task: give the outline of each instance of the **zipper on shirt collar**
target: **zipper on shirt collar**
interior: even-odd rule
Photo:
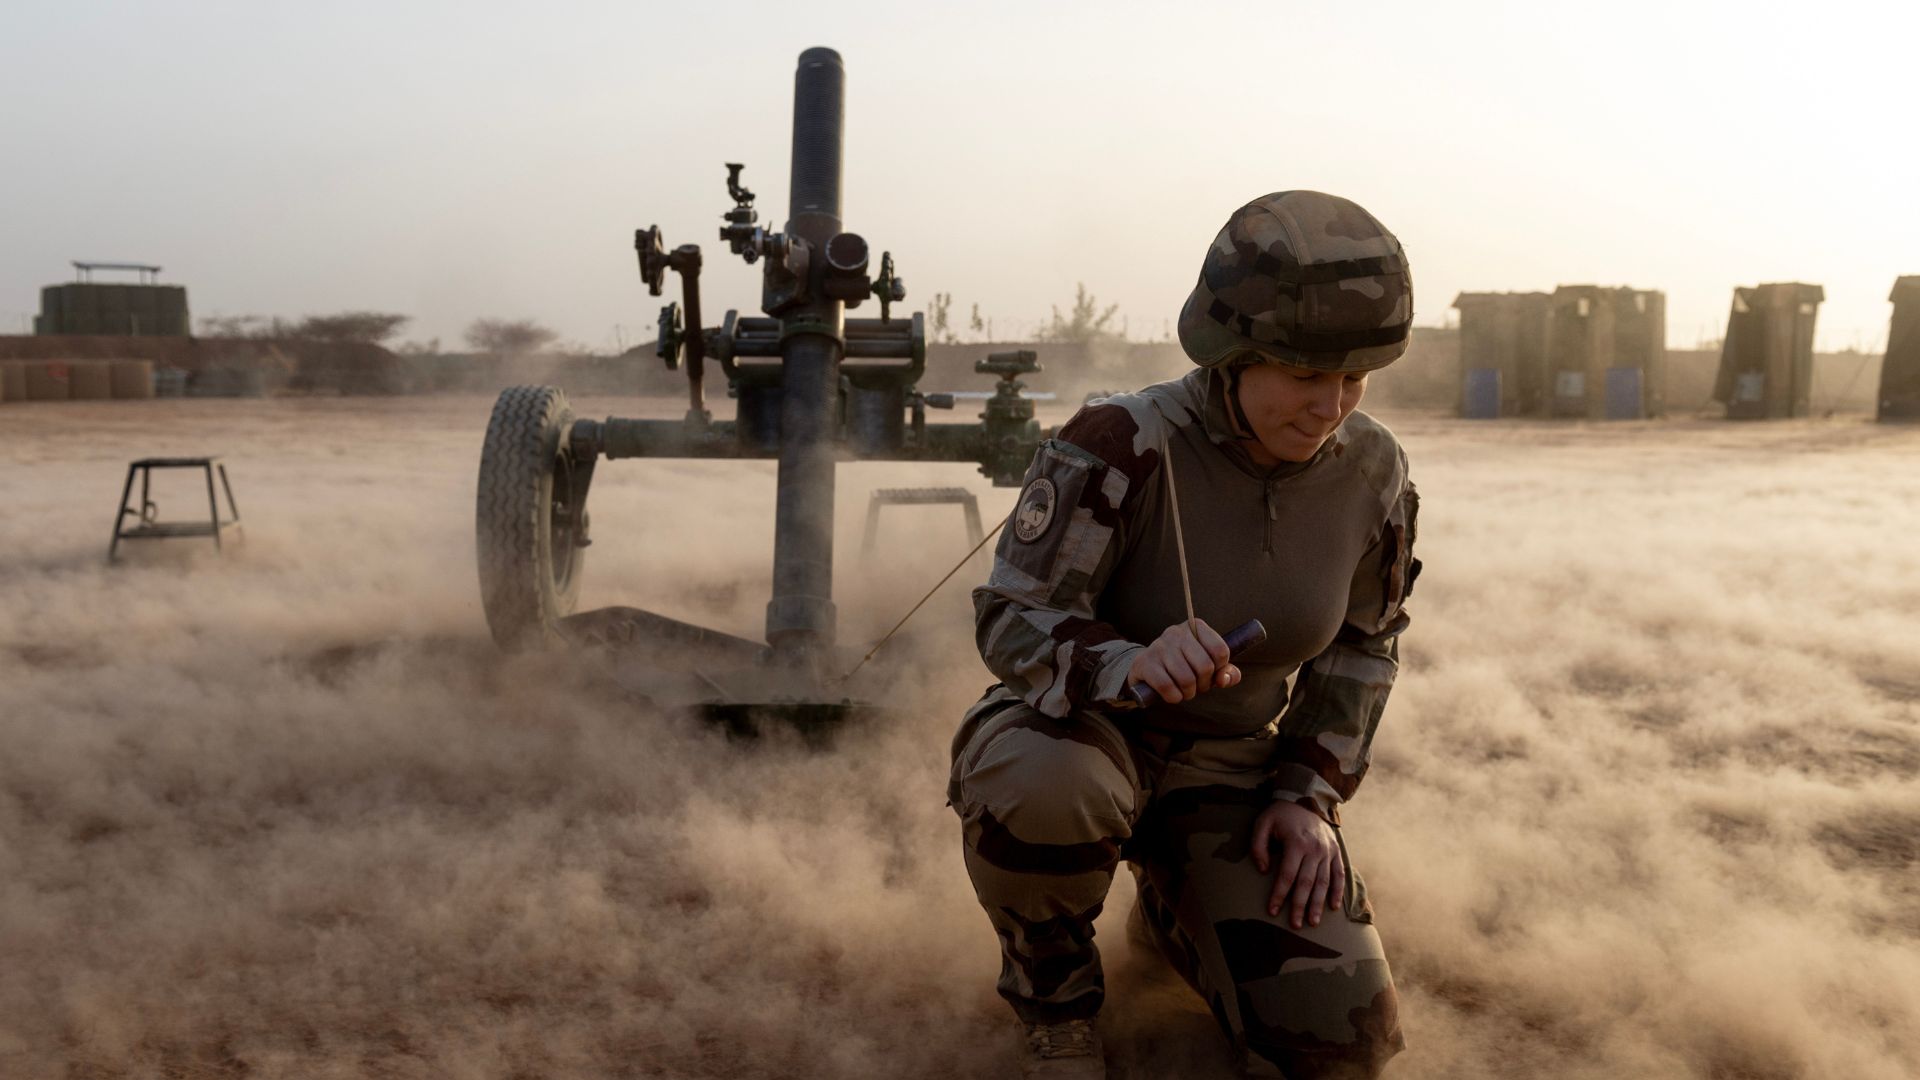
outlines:
[[[1274,526],[1277,520],[1277,511],[1274,501],[1274,490],[1279,480],[1269,480],[1262,483],[1266,514],[1265,536],[1263,550],[1267,555],[1273,552]]]

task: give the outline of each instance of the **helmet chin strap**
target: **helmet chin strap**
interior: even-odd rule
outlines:
[[[1262,448],[1262,452],[1277,457],[1267,450],[1241,402],[1241,381],[1246,365],[1237,364],[1215,371],[1226,378],[1223,396],[1230,434],[1237,440],[1254,443]],[[1316,449],[1311,457],[1302,461],[1279,458],[1276,463],[1265,466],[1273,470],[1289,472],[1304,468],[1322,455],[1335,438],[1330,434]],[[1254,457],[1257,464],[1261,459]]]
[[[1226,369],[1227,384],[1225,396],[1232,433],[1238,438],[1247,439],[1257,439],[1257,434],[1245,412],[1240,399],[1241,374],[1245,365],[1234,365]]]

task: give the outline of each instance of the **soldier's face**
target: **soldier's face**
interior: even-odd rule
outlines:
[[[1256,437],[1247,441],[1249,451],[1264,464],[1307,461],[1358,405],[1366,388],[1367,373],[1328,372],[1267,362],[1249,365],[1239,374],[1240,405]]]

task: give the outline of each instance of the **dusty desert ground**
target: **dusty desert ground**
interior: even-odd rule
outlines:
[[[472,565],[472,493],[486,398],[120,402],[0,409],[0,1077],[976,1077],[1011,1065],[1008,1017],[991,990],[995,942],[967,887],[943,790],[947,738],[962,708],[989,680],[970,648],[968,571],[916,620],[886,679],[898,722],[849,731],[824,755],[780,739],[735,745],[692,721],[647,713],[580,654],[501,657],[485,638]],[[1411,1045],[1392,1077],[1912,1078],[1920,1066],[1920,433],[1847,420],[1766,424],[1480,425],[1391,412],[1423,487],[1422,576],[1401,680],[1347,828],[1399,976]],[[764,464],[666,462],[602,466],[585,604],[629,603],[752,634],[767,589],[774,471]],[[899,512],[866,581],[853,573],[866,491],[880,485],[973,483],[990,518],[1012,501],[961,467],[872,466],[841,468],[841,599],[848,638],[868,639],[966,548],[956,511]],[[102,564],[110,515],[128,458],[203,451],[226,454],[248,530],[245,549],[222,560],[188,542],[137,549],[119,568]],[[1116,1076],[1209,1075],[1222,1061],[1205,1015],[1124,944],[1125,877],[1102,925],[1114,963]],[[183,482],[161,510],[188,513],[201,495]]]

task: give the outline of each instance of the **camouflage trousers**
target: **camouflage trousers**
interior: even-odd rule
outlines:
[[[1256,870],[1249,856],[1252,823],[1272,798],[1265,784],[1275,746],[1271,739],[1210,739],[1121,730],[1111,718],[1087,712],[1070,721],[1053,720],[998,689],[970,710],[955,738],[949,796],[962,821],[965,862],[975,890],[1000,940],[1003,962],[997,990],[1027,1023],[1093,1017],[1104,1000],[1104,979],[1093,929],[1120,861],[1130,862],[1139,887],[1141,914],[1160,952],[1201,996],[1237,1047],[1266,1057],[1292,1078],[1374,1077],[1404,1044],[1397,1018],[1397,996],[1364,890],[1350,863],[1346,907],[1299,931],[1265,912],[1273,878]]]

